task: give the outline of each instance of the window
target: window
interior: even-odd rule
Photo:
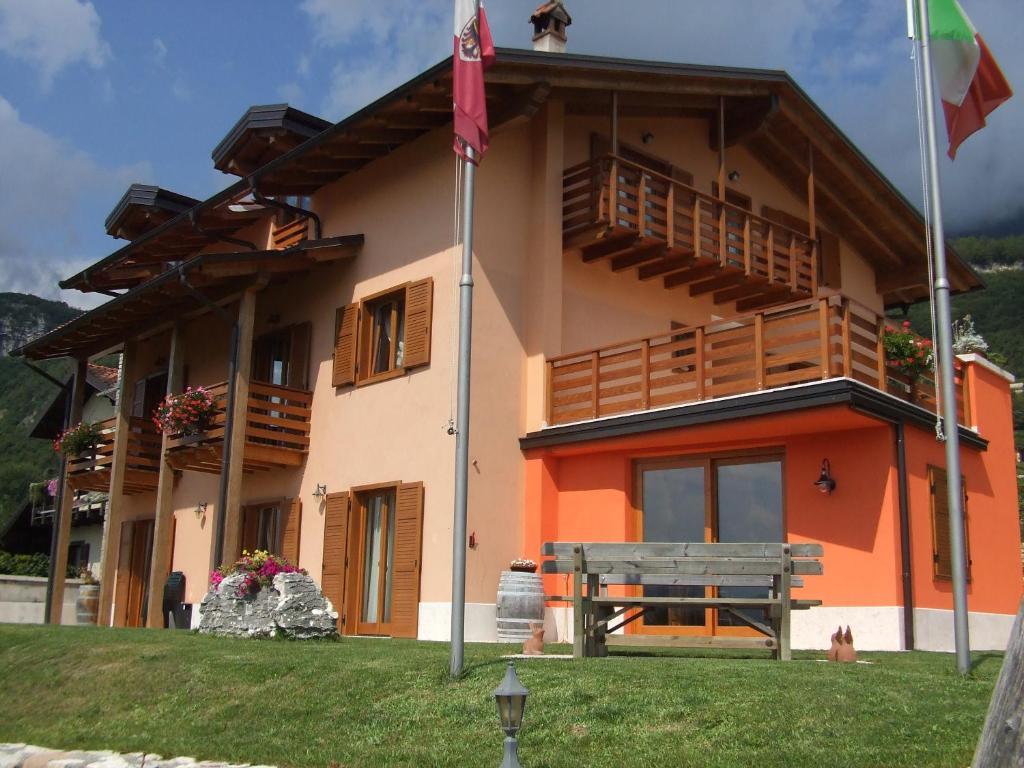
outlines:
[[[364,303],[363,316],[363,336],[362,343],[365,347],[363,357],[368,363],[362,370],[365,378],[389,373],[402,368],[404,359],[404,328],[405,294],[404,289]]]
[[[432,277],[419,281],[406,283],[370,296],[337,310],[333,376],[333,383],[335,387],[374,382],[401,375],[409,370],[429,363],[432,307]]]
[[[240,549],[248,551],[263,550],[284,558],[294,565],[298,565],[301,518],[301,505],[297,499],[279,501],[248,505],[243,508]]]
[[[751,453],[718,457],[688,457],[639,461],[635,466],[635,501],[638,517],[638,539],[648,542],[785,542],[783,478],[783,456],[777,453]],[[648,608],[641,620],[644,632],[668,634],[744,634],[749,619],[762,620],[759,609],[705,609],[698,607]],[[654,584],[643,586],[645,596],[712,596],[715,589],[720,596],[759,597],[767,595],[767,587]]]
[[[67,562],[68,567],[78,571],[88,567],[89,563],[89,555],[90,547],[88,542],[84,541],[74,541],[69,544]]]
[[[946,470],[933,466],[928,466],[928,476],[932,522],[933,556],[933,573],[937,579],[952,579],[952,566],[947,479]],[[970,553],[966,481],[962,477],[964,534],[964,542],[967,570],[966,579],[970,580],[970,568],[971,564]]]

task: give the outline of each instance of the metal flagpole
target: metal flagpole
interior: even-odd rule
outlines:
[[[927,1],[915,0],[919,25],[917,38],[921,49],[924,86],[929,191],[935,260],[934,285],[936,312],[938,362],[942,396],[942,407],[946,438],[947,485],[954,612],[954,634],[957,668],[962,675],[970,671],[970,657],[964,538],[963,497],[960,464],[958,421],[954,383],[950,295],[943,228],[938,157],[936,139],[933,81],[929,35],[930,28]]]
[[[462,223],[463,231],[462,275],[460,279],[459,332],[456,438],[456,451],[451,620],[450,676],[454,679],[461,675],[463,666],[464,644],[466,544],[468,480],[468,461],[473,280],[472,271],[475,153],[472,147],[466,145],[465,150]],[[478,1],[475,12],[479,12]]]

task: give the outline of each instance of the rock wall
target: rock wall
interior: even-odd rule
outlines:
[[[233,575],[225,578],[218,587],[207,594],[201,603],[199,633],[238,637],[270,637],[281,636],[298,639],[337,637],[337,613],[328,599],[324,597],[315,581],[307,575],[296,573],[282,573],[275,576],[270,587],[264,588],[254,595],[238,596],[238,589],[243,580],[241,575]]]

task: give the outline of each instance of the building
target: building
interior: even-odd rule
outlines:
[[[860,648],[950,648],[952,642],[942,447],[934,439],[935,392],[928,374],[913,380],[887,367],[881,342],[886,311],[928,298],[923,223],[915,210],[784,72],[619,60],[562,53],[539,24],[536,51],[501,50],[486,80],[492,144],[477,177],[467,640],[492,640],[498,574],[516,556],[537,557],[544,540],[816,540],[825,544],[824,575],[809,580],[803,592],[825,603],[794,618],[795,645],[822,648],[836,623],[853,624]],[[240,178],[207,201],[193,202],[159,188],[132,187],[106,224],[129,243],[61,284],[63,288],[110,293],[111,301],[18,350],[32,359],[123,353],[121,395],[110,443],[108,527],[102,576],[101,623],[139,625],[147,602],[150,625],[168,571],[185,572],[189,604],[202,600],[209,568],[249,547],[276,550],[316,575],[343,617],[342,632],[447,640],[450,612],[457,292],[456,165],[451,149],[451,60],[446,60],[334,126],[283,105],[251,108],[212,153],[216,167]],[[958,370],[962,455],[968,502],[972,642],[979,649],[1004,645],[1022,592],[1008,375],[981,357],[965,357]],[[144,419],[163,394],[201,385],[212,390],[222,410],[212,427],[200,437],[154,436]],[[744,632],[716,616],[664,615],[635,630],[679,634]],[[953,254],[950,272],[954,291],[980,289],[981,279]],[[550,630],[564,638],[565,609],[552,605]],[[825,468],[836,483],[830,494],[814,485]]]

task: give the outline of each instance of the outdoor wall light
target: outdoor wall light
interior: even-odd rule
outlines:
[[[521,727],[525,708],[526,699],[529,692],[521,683],[516,674],[513,662],[509,661],[503,681],[493,692],[496,702],[501,726],[506,735],[504,742],[504,756],[499,768],[522,768],[518,758],[518,744],[516,736]]]
[[[652,143],[654,139],[654,135],[651,131],[647,131],[642,134],[641,139],[642,143],[646,145]]]
[[[733,182],[737,182],[741,176],[740,172],[736,170],[733,170],[728,173],[728,177],[729,181]]]
[[[830,461],[826,458],[822,461],[819,479],[813,484],[824,494],[830,495],[836,489],[836,481],[832,478],[830,470]]]
[[[318,483],[312,495],[315,499],[319,500],[323,500],[326,495],[327,489],[326,484],[320,484]]]
[[[197,518],[201,518],[205,516],[208,508],[208,502],[199,502],[196,506],[195,511]]]

